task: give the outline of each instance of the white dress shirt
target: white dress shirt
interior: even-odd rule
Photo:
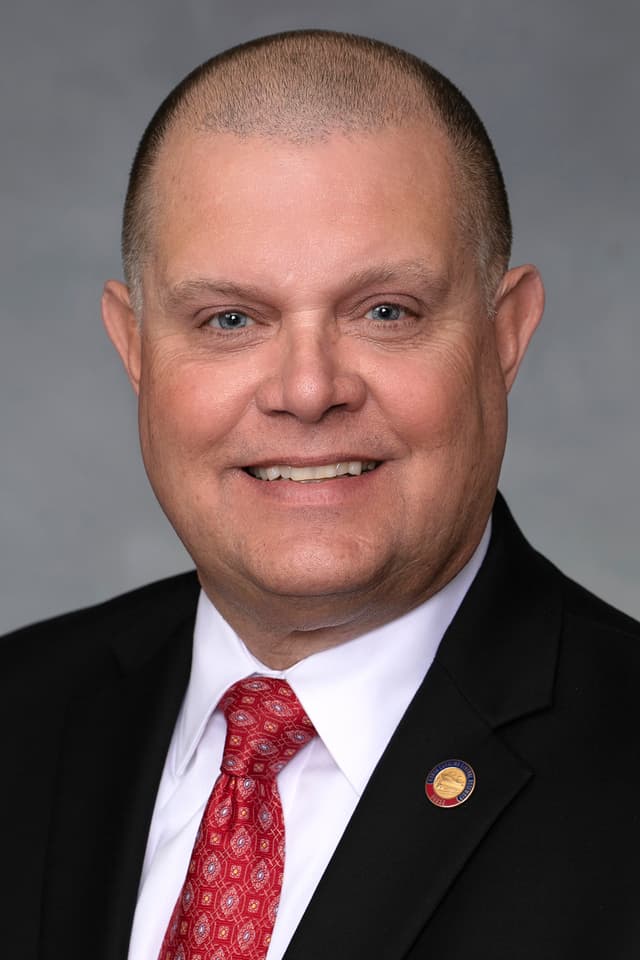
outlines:
[[[287,764],[277,778],[286,830],[285,869],[279,909],[267,960],[281,959],[375,767],[432,662],[438,646],[484,558],[490,537],[489,524],[477,549],[463,570],[436,595],[400,618],[358,638],[306,658],[285,671],[273,671],[256,660],[202,592],[199,599],[194,634],[193,661],[189,683],[167,755],[151,823],[129,950],[129,960],[156,960],[171,915],[183,883],[200,820],[220,768],[226,733],[225,718],[216,707],[226,689],[238,680],[255,673],[287,679],[319,735]]]

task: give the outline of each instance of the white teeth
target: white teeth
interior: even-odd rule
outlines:
[[[298,482],[308,482],[334,478],[347,475],[358,476],[363,472],[372,470],[378,465],[378,461],[352,461],[304,467],[295,467],[288,465],[275,465],[267,467],[256,467],[248,468],[250,473],[261,480],[272,481],[282,478]]]
[[[290,479],[294,481],[305,481],[319,479],[322,478],[318,475],[322,468],[311,466],[313,467],[292,467],[291,472]]]

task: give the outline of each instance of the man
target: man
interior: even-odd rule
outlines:
[[[139,399],[142,456],[155,493],[198,570],[6,638],[6,810],[4,952],[45,960],[57,957],[312,960],[316,958],[551,958],[636,956],[640,938],[633,853],[638,837],[638,784],[634,722],[638,626],[567,580],[526,544],[496,491],[506,434],[506,398],[543,309],[542,283],[534,266],[508,268],[511,224],[500,171],[487,135],[469,104],[445,78],[408,54],[360,37],[305,31],[263,39],[220,55],[187,77],[161,106],[142,139],[130,178],[122,235],[126,281],[105,284],[104,321]],[[296,721],[281,737],[291,745],[267,777],[265,766],[287,713]],[[253,730],[251,768],[234,770]]]

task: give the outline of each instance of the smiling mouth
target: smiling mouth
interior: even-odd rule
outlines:
[[[288,480],[296,482],[314,482],[350,476],[355,478],[363,473],[373,471],[380,465],[381,461],[343,461],[337,463],[298,467],[287,465],[274,465],[266,467],[248,467],[244,470],[254,478],[265,481]]]

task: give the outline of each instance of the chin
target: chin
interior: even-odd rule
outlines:
[[[373,586],[384,576],[379,561],[367,563],[363,557],[344,557],[333,552],[314,549],[300,552],[295,556],[280,557],[278,562],[273,562],[273,557],[265,558],[261,564],[258,559],[249,569],[245,569],[245,575],[266,592],[288,597],[307,598],[342,596],[365,591]]]

